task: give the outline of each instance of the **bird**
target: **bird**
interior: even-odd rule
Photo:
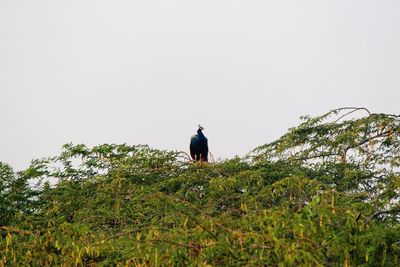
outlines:
[[[198,127],[197,134],[192,136],[191,138],[190,145],[190,152],[191,156],[194,161],[201,161],[208,162],[208,140],[203,133],[204,128],[200,125],[198,125]]]

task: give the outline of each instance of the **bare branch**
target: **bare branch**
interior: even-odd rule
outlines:
[[[384,214],[393,214],[400,213],[400,207],[395,208],[390,210],[377,211],[375,212],[366,219],[366,224],[369,224],[371,220],[375,217],[377,217]]]
[[[341,109],[337,109],[333,111],[338,111],[348,109],[355,109],[344,114],[334,121],[333,123],[336,123],[343,118],[357,111],[361,110],[365,110],[369,115],[370,116],[371,114],[369,110],[365,108],[339,108]]]

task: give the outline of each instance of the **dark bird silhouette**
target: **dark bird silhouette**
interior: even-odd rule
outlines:
[[[197,131],[197,134],[191,137],[190,148],[190,152],[191,156],[194,161],[203,161],[208,162],[208,140],[204,135],[202,131],[204,128],[198,124],[199,128]]]

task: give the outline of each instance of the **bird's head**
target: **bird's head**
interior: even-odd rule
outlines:
[[[199,123],[198,127],[200,131],[204,130],[204,126],[203,128]]]

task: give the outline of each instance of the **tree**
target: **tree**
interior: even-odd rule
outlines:
[[[372,113],[367,108],[345,107],[332,110],[320,116],[312,117],[306,116],[301,118],[305,121],[298,126],[291,129],[279,139],[271,143],[260,146],[253,151],[251,156],[255,162],[268,162],[280,160],[292,162],[301,166],[313,169],[317,178],[333,186],[337,190],[355,193],[365,193],[369,202],[374,203],[376,210],[376,215],[398,216],[399,210],[400,168],[400,115]]]
[[[59,156],[32,161],[31,167],[15,174],[7,164],[1,164],[1,205],[9,214],[0,230],[0,266],[17,265],[47,266],[60,265],[92,266],[96,265],[157,266],[161,265],[194,266],[221,265],[234,266],[398,266],[400,253],[399,188],[399,116],[372,113],[363,108],[341,108],[317,117],[304,117],[304,122],[289,131],[276,141],[256,148],[248,157],[223,160],[206,164],[199,164],[183,158],[179,152],[154,149],[147,146],[111,145],[106,144],[89,148],[82,144],[66,144]],[[46,181],[40,191],[34,190],[27,185]]]
[[[32,213],[36,208],[36,198],[39,192],[30,187],[28,182],[30,177],[25,176],[23,172],[14,173],[14,172],[10,165],[0,162],[0,215],[1,213],[0,222],[0,226],[15,224],[19,222],[22,216]]]

